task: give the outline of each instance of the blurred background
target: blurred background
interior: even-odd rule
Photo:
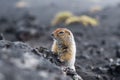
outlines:
[[[52,19],[55,15],[57,13],[61,11],[70,11],[76,14],[79,14],[88,10],[92,8],[93,7],[99,6],[103,8],[114,6],[116,6],[120,1],[118,0],[113,0],[115,1],[111,0],[59,0],[61,1],[53,0],[43,0],[45,1],[37,0],[10,0],[12,1],[5,0],[1,0],[0,3],[0,16],[9,17],[13,19],[20,18],[20,16],[21,16],[27,12],[32,15],[34,15],[38,20],[39,18],[39,23],[43,24],[44,25],[48,25]]]
[[[75,39],[77,47],[76,66],[76,67],[78,74],[82,76],[84,80],[120,80],[120,0],[0,0],[0,31],[1,35],[3,35],[6,40],[15,41],[21,41],[27,43],[32,47],[37,47],[41,46],[50,49],[53,42],[53,40],[50,35],[56,28],[63,27],[70,29],[73,32]],[[46,63],[40,61],[41,63],[34,62],[33,58],[39,62],[39,58],[34,57],[34,58],[28,57],[29,54],[31,57],[30,51],[28,51],[27,59],[25,56],[25,61],[28,61],[28,63],[24,63],[24,61],[18,61],[23,59],[18,55],[16,55],[20,57],[19,59],[17,58],[13,59],[11,56],[14,56],[14,54],[5,54],[6,56],[10,56],[10,58],[5,59],[7,58],[2,54],[2,48],[4,52],[6,48],[1,47],[1,46],[6,45],[6,42],[0,42],[0,75],[0,80],[37,80],[41,77],[41,80],[70,80],[70,78],[65,79],[58,70],[45,60]],[[18,46],[17,48],[19,49],[20,47],[20,51],[16,50],[16,49],[16,45],[22,45],[24,44],[15,44],[15,46],[11,50],[14,52],[10,52],[17,54],[24,53],[24,50],[21,52],[22,47]],[[31,50],[26,46],[24,46],[25,51],[28,50]],[[28,59],[31,59],[30,63],[29,63]],[[13,70],[13,67],[12,69],[13,64],[15,65]],[[57,77],[56,79],[56,73],[58,73]],[[8,62],[12,63],[12,66]],[[10,74],[13,72],[15,74]],[[9,53],[9,51],[5,52]],[[36,67],[33,66],[34,64]],[[4,68],[2,67],[7,66]],[[49,76],[47,75],[52,74]],[[43,72],[40,71],[43,70]],[[20,64],[18,63],[21,62]],[[4,63],[6,64],[1,64]],[[27,64],[27,69],[26,67]],[[25,69],[22,68],[24,67]],[[32,68],[31,67],[32,64]]]
[[[47,32],[50,33],[51,33],[51,31],[58,27],[62,27],[73,28],[68,26],[73,26],[72,23],[81,23],[76,26],[100,26],[99,28],[100,28],[107,25],[108,26],[120,25],[119,24],[119,19],[118,17],[120,12],[119,11],[120,1],[118,0],[76,0],[59,0],[61,1],[53,0],[43,0],[45,1],[37,0],[10,0],[12,1],[4,0],[0,0],[0,32],[4,34],[6,38],[6,39],[11,40],[13,41],[18,40],[26,41],[31,40],[32,37],[40,37],[40,35],[42,35]],[[80,17],[81,16],[82,16],[82,20],[81,21],[77,20],[73,17],[78,17],[77,19]],[[72,17],[67,20],[66,16]],[[61,17],[65,18],[65,20],[61,19]],[[77,30],[79,29],[75,28],[73,29],[77,29]],[[108,27],[106,28],[111,28],[109,27]],[[72,16],[69,15],[71,14]],[[111,16],[109,17],[106,16]],[[104,30],[106,29],[105,27]],[[86,18],[87,16],[87,20]],[[89,21],[88,19],[89,17]],[[73,25],[75,26],[77,25]],[[77,27],[79,28],[81,27]],[[77,32],[76,30],[75,32]],[[106,19],[108,20],[105,20]],[[83,25],[80,25],[81,24]],[[25,38],[26,37],[28,38]]]

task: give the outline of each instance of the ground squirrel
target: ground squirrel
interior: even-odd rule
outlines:
[[[75,62],[76,50],[76,46],[75,42],[74,37],[71,31],[66,28],[59,28],[54,31],[53,32],[51,35],[53,36],[54,41],[52,47],[52,52],[53,50],[54,54],[57,54],[60,61],[63,62],[64,62],[64,64],[60,66],[62,66],[64,69],[64,67],[68,67],[74,70],[75,70],[74,64]]]

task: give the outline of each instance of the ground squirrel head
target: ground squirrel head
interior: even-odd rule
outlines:
[[[73,39],[73,35],[71,31],[69,29],[65,28],[58,28],[51,34],[54,39],[58,41],[68,41],[72,39]]]

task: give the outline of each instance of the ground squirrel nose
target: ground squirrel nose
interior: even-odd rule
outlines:
[[[54,35],[52,32],[51,36],[53,37]]]

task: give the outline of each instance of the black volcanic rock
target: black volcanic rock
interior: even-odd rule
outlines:
[[[32,50],[34,49],[27,44],[22,42],[12,42],[4,40],[0,40],[0,80],[66,80],[64,79],[69,80],[71,79],[69,77],[65,77],[62,73],[60,69],[56,66],[52,64],[48,61],[39,56],[35,55],[35,54]]]

